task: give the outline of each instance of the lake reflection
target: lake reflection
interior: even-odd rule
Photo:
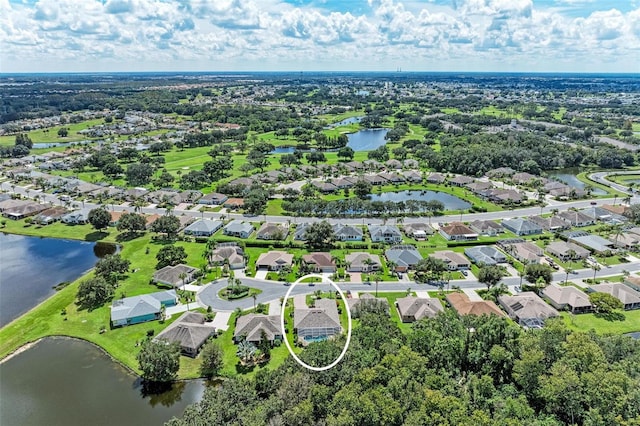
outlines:
[[[389,129],[366,129],[353,133],[347,134],[348,140],[347,146],[351,147],[355,151],[369,151],[374,150],[379,147],[386,144],[386,140],[385,137]]]
[[[55,293],[53,287],[62,282],[75,280],[88,270],[94,266],[99,257],[113,253],[117,247],[113,244],[95,243],[49,238],[30,237],[6,234],[0,234],[0,301],[0,327],[5,325]]]
[[[163,394],[149,394],[142,384],[141,380],[113,361],[99,349],[87,342],[69,339],[49,338],[41,341],[33,347],[17,355],[0,365],[0,425],[45,425],[49,426],[90,425],[160,425],[172,418],[181,416],[187,406],[201,399],[205,388],[203,381],[180,382]]]

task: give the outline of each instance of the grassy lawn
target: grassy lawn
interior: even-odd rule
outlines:
[[[562,311],[561,315],[568,327],[575,330],[587,332],[594,329],[597,334],[604,334],[608,333],[617,334],[627,333],[640,331],[640,309],[633,311],[624,311],[623,314],[626,320],[622,321],[608,321],[602,318],[595,317],[595,314],[586,314],[574,315]]]
[[[57,126],[46,129],[40,129],[26,132],[34,143],[65,143],[90,139],[87,135],[78,134],[78,131],[83,130],[96,125],[105,123],[103,119],[94,119],[85,121]],[[10,136],[0,136],[0,146],[14,145],[15,141],[15,135]],[[60,128],[64,127],[67,128],[69,132],[67,137],[59,137],[57,133]]]
[[[407,333],[411,330],[412,324],[410,323],[403,323],[400,318],[398,311],[395,305],[396,299],[406,297],[408,292],[378,292],[378,297],[387,299],[389,304],[391,320],[395,322],[403,333]],[[410,295],[415,296],[415,292],[411,292]],[[361,295],[365,293],[359,293]],[[374,295],[376,293],[371,293]]]

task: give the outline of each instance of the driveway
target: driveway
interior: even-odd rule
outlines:
[[[255,275],[255,279],[260,280],[266,280],[267,275],[269,271],[264,269],[259,269],[261,270],[257,270]]]
[[[279,300],[275,301],[274,301],[269,304],[269,315],[275,315],[280,316],[281,314],[281,305],[279,301]]]
[[[229,320],[232,314],[232,312],[216,312],[215,316],[212,322],[212,324],[215,328],[217,330],[221,330],[226,331],[229,327]]]

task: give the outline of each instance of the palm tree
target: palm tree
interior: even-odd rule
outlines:
[[[595,284],[596,275],[597,271],[600,271],[601,269],[600,265],[599,264],[594,262],[592,265],[592,268],[594,272],[593,277],[593,284]]]
[[[256,305],[257,295],[254,291],[253,293],[252,291],[251,296],[253,300],[254,307],[254,311],[255,313]]]
[[[186,280],[187,274],[184,272],[183,272],[179,274],[179,278],[182,280],[183,286],[183,292],[186,292]],[[189,301],[190,295],[188,295],[186,296],[187,306],[187,311],[189,311]]]
[[[256,351],[256,347],[252,343],[245,341],[247,340],[242,340],[238,346],[237,355],[245,365],[252,363]]]
[[[566,276],[565,280],[565,284],[569,283],[568,282],[568,278],[569,274],[573,272],[573,269],[569,268],[565,268]]]

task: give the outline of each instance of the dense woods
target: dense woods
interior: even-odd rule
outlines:
[[[543,330],[524,331],[509,321],[495,317],[458,317],[451,311],[432,319],[420,320],[406,336],[383,314],[362,314],[358,327],[354,330],[349,350],[341,363],[326,372],[316,373],[303,369],[290,358],[277,370],[259,370],[254,377],[225,379],[220,386],[208,388],[201,402],[189,407],[182,418],[169,421],[170,426],[211,424],[224,425],[522,425],[547,426],[569,424],[600,425],[640,425],[640,343],[626,336],[604,336],[569,331],[562,321],[550,321]],[[301,354],[303,360],[312,365],[326,365],[338,356],[344,340],[313,344]]]

